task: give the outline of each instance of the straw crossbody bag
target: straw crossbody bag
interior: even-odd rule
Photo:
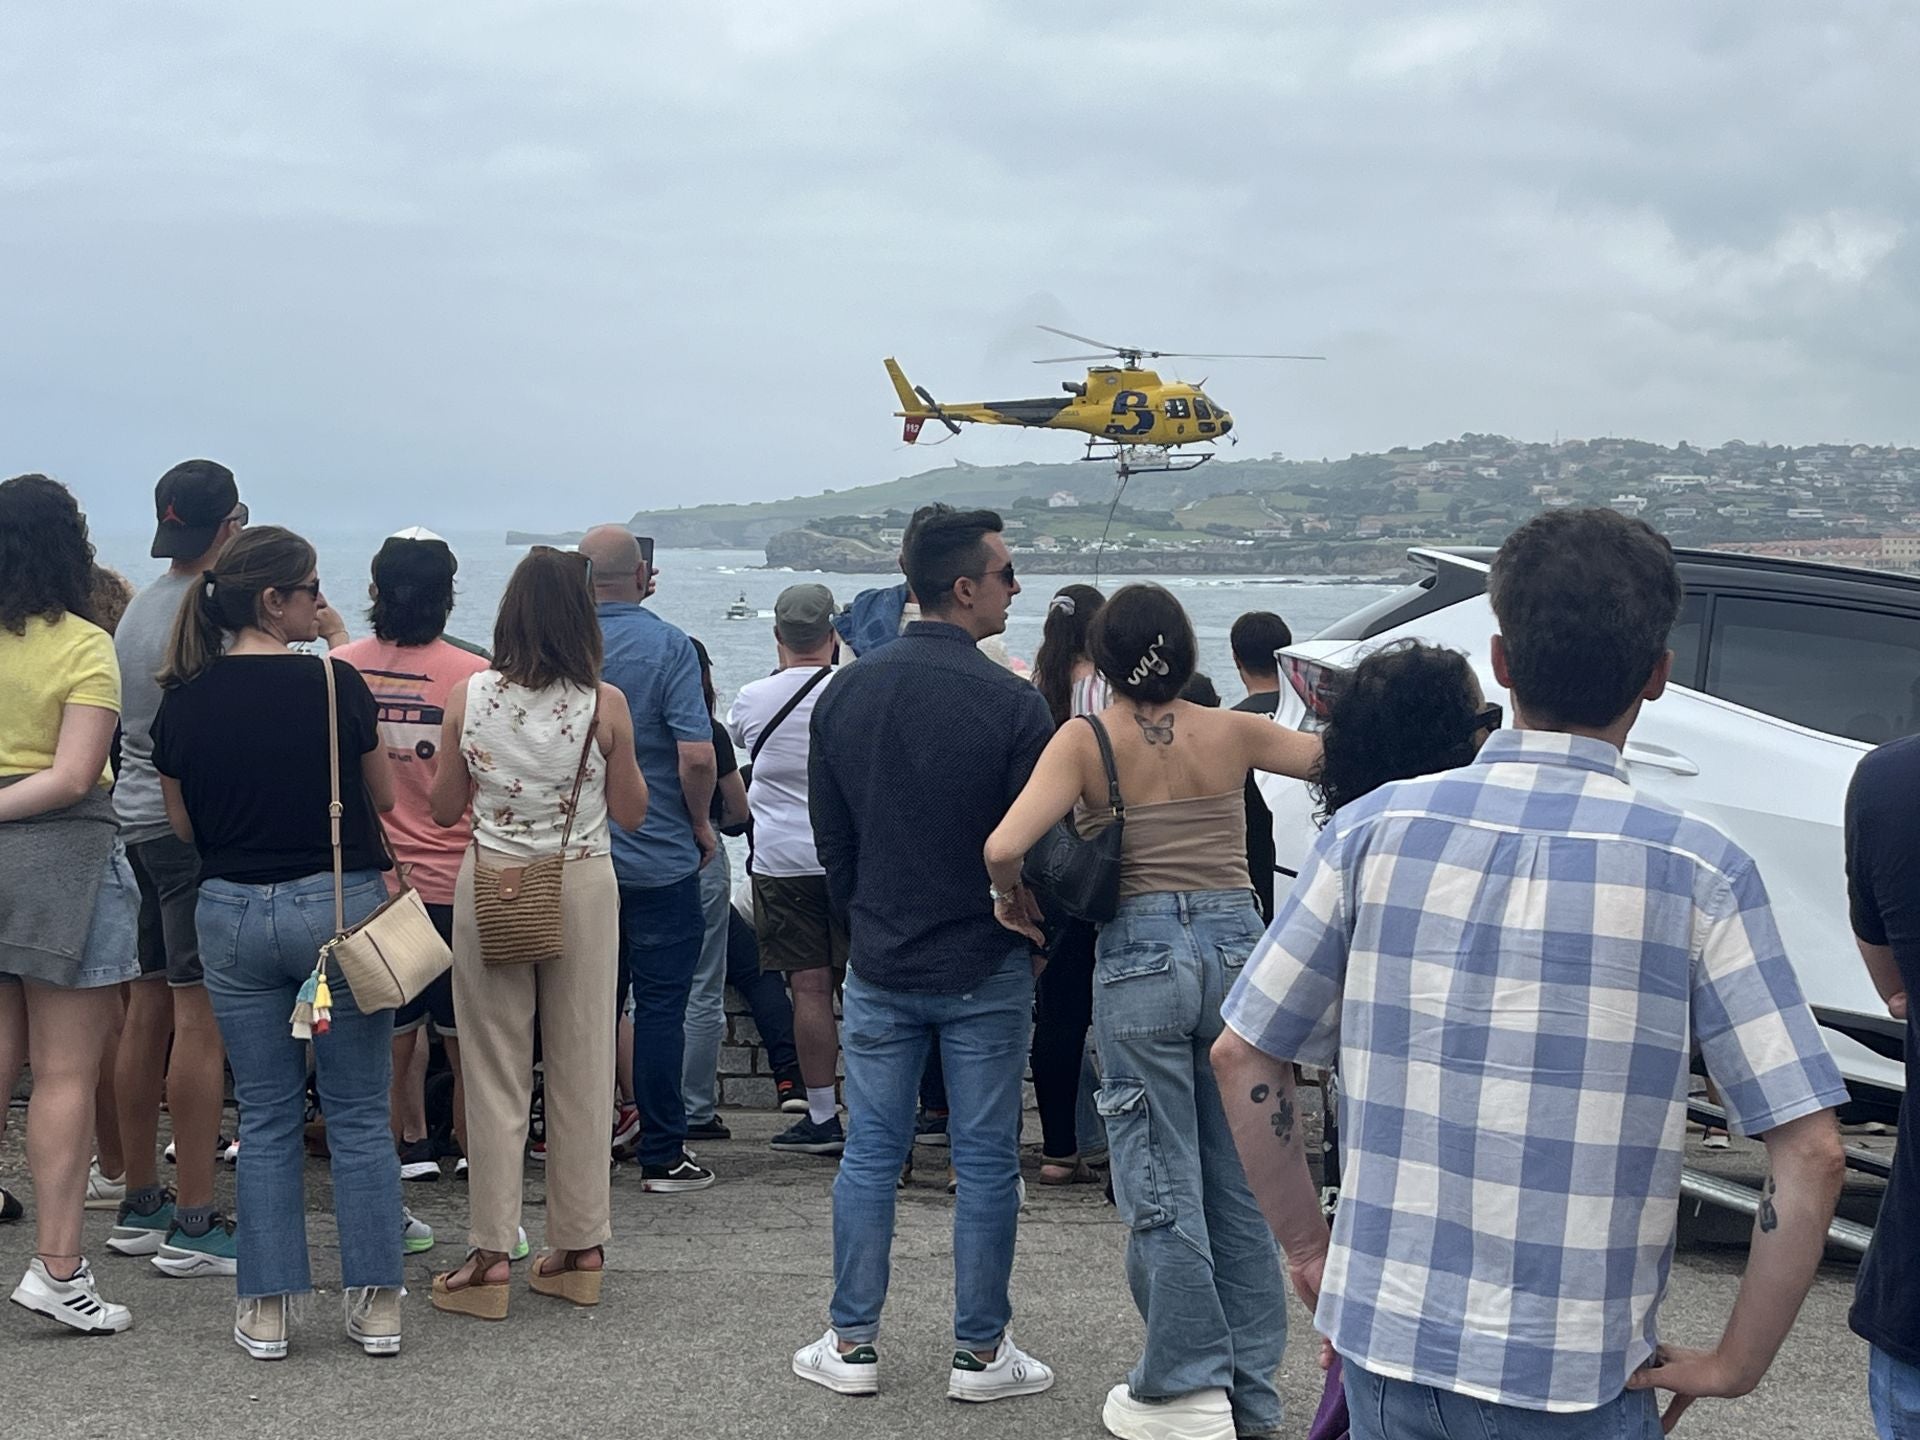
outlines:
[[[483,867],[476,862],[472,870],[475,913],[484,965],[532,964],[559,959],[564,952],[562,897],[566,853],[597,728],[597,700],[576,769],[559,853],[528,862],[496,868]]]
[[[315,971],[301,990],[291,1021],[293,1033],[299,1039],[326,1032],[330,1022],[331,998],[327,972],[329,959],[335,962],[362,1014],[396,1008],[415,998],[452,965],[452,953],[436,929],[419,894],[408,884],[404,868],[399,871],[403,888],[363,920],[350,927],[345,924],[341,832],[342,806],[338,734],[338,703],[333,661],[322,656],[328,705],[329,818],[333,884],[334,937],[321,947]],[[377,808],[368,806],[384,850],[391,854]]]

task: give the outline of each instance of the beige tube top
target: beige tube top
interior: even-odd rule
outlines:
[[[1155,803],[1127,805],[1120,890],[1122,897],[1142,894],[1251,888],[1246,856],[1244,786],[1228,792]],[[1075,821],[1082,834],[1090,836],[1111,823],[1105,812],[1079,809]]]

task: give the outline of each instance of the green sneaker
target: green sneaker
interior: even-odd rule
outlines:
[[[152,1212],[137,1212],[130,1201],[123,1200],[118,1207],[115,1225],[107,1241],[110,1250],[124,1256],[153,1256],[158,1252],[174,1222],[175,1210],[175,1195],[171,1189],[163,1189],[160,1205]]]
[[[435,1245],[434,1232],[428,1224],[414,1216],[410,1209],[403,1207],[403,1251],[408,1254],[424,1253]]]
[[[237,1272],[237,1254],[234,1222],[216,1214],[208,1231],[198,1236],[187,1235],[176,1220],[169,1228],[151,1263],[164,1274],[180,1278],[207,1276],[234,1276]]]
[[[514,1248],[509,1254],[509,1259],[516,1262],[525,1259],[530,1253],[530,1244],[526,1233],[523,1227],[518,1229]]]

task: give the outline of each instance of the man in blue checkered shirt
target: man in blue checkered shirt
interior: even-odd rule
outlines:
[[[1654,1387],[1675,1392],[1667,1423],[1696,1396],[1743,1394],[1758,1384],[1790,1327],[1818,1266],[1844,1168],[1832,1109],[1847,1097],[1784,953],[1754,862],[1716,828],[1634,792],[1621,750],[1643,702],[1659,699],[1672,662],[1665,643],[1682,595],[1670,548],[1649,526],[1605,510],[1547,512],[1514,532],[1492,563],[1493,672],[1511,694],[1515,729],[1496,733],[1466,768],[1385,786],[1339,811],[1228,1000],[1215,1067],[1250,1182],[1287,1254],[1290,1278],[1341,1358],[1355,1437],[1658,1435]],[[1708,1351],[1661,1345],[1655,1320],[1674,1245],[1691,1053],[1697,1046],[1736,1126],[1766,1142],[1771,1168],[1740,1293],[1719,1344]],[[1331,1238],[1321,1220],[1296,1121],[1291,1063],[1340,1068],[1344,1187]]]

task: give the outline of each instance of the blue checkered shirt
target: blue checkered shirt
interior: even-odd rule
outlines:
[[[1343,1187],[1315,1323],[1345,1358],[1375,1373],[1530,1410],[1581,1411],[1610,1402],[1651,1353],[1674,1241],[1691,1048],[1697,1044],[1736,1128],[1751,1135],[1845,1101],[1846,1090],[1798,988],[1753,861],[1713,826],[1633,792],[1618,750],[1600,741],[1560,734],[1498,731],[1466,768],[1387,786],[1345,808],[1326,829],[1224,1008],[1226,1024],[1263,1053],[1341,1071]]]

